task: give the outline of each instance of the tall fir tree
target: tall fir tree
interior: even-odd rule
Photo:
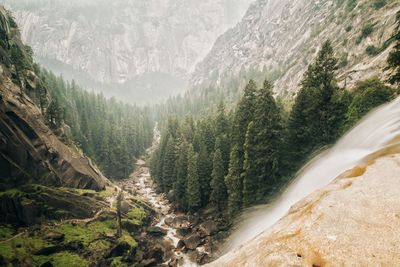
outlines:
[[[242,205],[242,195],[243,187],[242,183],[241,174],[242,170],[240,162],[238,145],[234,145],[231,152],[230,159],[228,175],[225,177],[225,181],[227,189],[228,197],[228,212],[231,217],[235,216],[240,210]]]
[[[200,207],[201,203],[201,193],[200,184],[197,171],[197,156],[194,150],[192,145],[189,146],[188,155],[188,160],[187,183],[187,195],[188,207],[189,211],[193,212],[197,211]]]
[[[227,198],[227,194],[226,187],[224,179],[224,165],[221,152],[218,148],[214,153],[213,164],[212,176],[211,185],[211,191],[210,202],[216,205],[218,211],[220,212],[224,208]]]
[[[184,211],[187,207],[187,202],[186,191],[187,185],[188,163],[188,157],[189,143],[182,137],[178,149],[178,157],[176,163],[176,181],[174,185],[175,196],[177,203]]]
[[[237,105],[236,111],[235,111],[232,135],[233,142],[237,145],[240,168],[243,168],[244,156],[244,145],[246,137],[246,133],[248,126],[251,120],[252,122],[255,107],[256,99],[256,94],[257,88],[255,82],[251,79],[244,89],[244,94],[241,98]]]
[[[215,135],[216,139],[215,146],[215,151],[219,149],[221,153],[224,168],[223,168],[225,176],[228,170],[229,162],[230,150],[230,146],[229,131],[230,133],[229,121],[226,114],[225,105],[223,102],[220,102],[217,109],[217,113],[215,123]]]
[[[197,166],[199,180],[201,188],[201,194],[202,206],[206,206],[209,200],[211,190],[210,186],[212,170],[212,161],[210,160],[210,156],[207,151],[207,146],[202,142],[200,145],[200,149],[198,157]]]
[[[316,149],[332,142],[337,138],[340,132],[341,124],[344,120],[345,112],[345,107],[341,107],[339,90],[335,84],[335,71],[337,67],[337,63],[331,43],[327,40],[323,45],[314,64],[310,65],[304,76],[299,93],[297,97],[289,118],[288,128],[287,147],[289,154],[287,165],[288,169],[294,170],[303,164],[305,159]],[[340,110],[336,110],[338,106]]]
[[[243,184],[243,206],[247,207],[253,204],[257,201],[256,195],[260,181],[258,180],[259,176],[257,175],[257,171],[255,167],[258,156],[255,149],[257,145],[255,136],[257,135],[256,130],[254,122],[250,122],[246,134],[246,139],[244,148],[245,154],[244,166],[244,170],[242,174]]]
[[[281,112],[273,96],[272,88],[272,84],[266,80],[264,80],[263,88],[258,91],[256,106],[254,116],[254,127],[256,133],[252,142],[256,145],[254,149],[257,158],[252,166],[258,177],[259,184],[257,192],[257,200],[260,201],[269,193],[272,187],[278,183],[281,160],[283,127],[282,123]]]
[[[172,189],[173,184],[175,177],[175,140],[174,140],[172,135],[170,135],[167,142],[166,150],[163,164],[162,183],[162,188],[164,192],[167,192]]]

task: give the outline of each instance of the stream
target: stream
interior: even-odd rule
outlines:
[[[148,202],[159,215],[159,221],[155,226],[165,229],[168,233],[163,237],[173,245],[175,257],[178,261],[178,266],[193,267],[198,266],[195,262],[191,261],[188,255],[187,255],[177,248],[180,239],[177,234],[177,230],[165,222],[167,218],[172,219],[179,215],[173,211],[171,204],[164,193],[158,194],[156,191],[156,187],[150,175],[149,169],[146,165],[146,162],[142,160],[137,160],[135,171],[122,184],[124,191],[133,192],[136,196],[140,196],[147,202]],[[164,263],[169,264],[170,260]]]

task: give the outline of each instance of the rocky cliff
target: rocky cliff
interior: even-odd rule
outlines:
[[[346,172],[324,188],[315,192],[296,204],[290,209],[289,213],[268,230],[240,248],[230,252],[208,266],[321,266],[396,266],[400,264],[399,248],[400,238],[397,233],[400,226],[400,200],[399,195],[400,153],[400,147],[399,143],[393,145],[370,156],[365,163]]]
[[[16,20],[20,26],[23,40],[32,47],[39,61],[44,65],[55,71],[59,71],[72,78],[87,82],[92,80],[96,81],[95,87],[101,87],[103,82],[109,86],[104,87],[105,93],[110,94],[110,87],[115,87],[113,94],[128,96],[128,100],[142,100],[153,101],[184,89],[189,75],[194,69],[195,64],[203,58],[210,49],[217,36],[238,22],[252,0],[189,1],[185,0],[139,1],[96,1],[92,0],[78,1],[46,1],[2,0],[14,13]],[[116,84],[125,84],[117,87]]]
[[[199,63],[191,79],[191,83],[197,88],[212,86],[226,87],[227,82],[233,79],[241,83],[250,78],[254,78],[260,80],[266,77],[275,81],[276,91],[281,95],[292,95],[299,89],[298,85],[307,66],[314,58],[321,44],[328,39],[332,40],[339,62],[339,81],[342,86],[348,86],[358,80],[374,76],[384,76],[381,70],[385,63],[386,58],[391,44],[390,40],[395,24],[396,13],[400,8],[399,1],[343,0],[339,1],[321,0],[259,0],[251,5],[241,22],[218,38],[213,48],[203,61]]]
[[[80,189],[104,190],[106,186],[110,183],[90,160],[72,144],[67,145],[61,141],[63,128],[54,128],[45,117],[46,105],[39,108],[40,99],[50,100],[45,83],[38,78],[32,61],[30,49],[21,42],[20,35],[15,23],[6,10],[0,7],[0,34],[2,38],[0,44],[0,193],[1,203],[0,207],[1,215],[0,222],[30,224],[38,222],[42,218],[59,217],[59,209],[64,209],[73,217],[91,214],[99,208],[95,201],[88,199],[83,199],[58,188],[62,187]],[[50,186],[54,189],[43,189]]]

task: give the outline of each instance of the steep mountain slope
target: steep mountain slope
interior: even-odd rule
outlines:
[[[42,112],[35,103],[40,97],[48,98],[47,91],[42,82],[35,74],[29,49],[24,46],[20,39],[19,33],[14,22],[8,15],[5,10],[0,8],[1,24],[0,30],[3,37],[0,49],[1,60],[0,71],[0,152],[0,161],[2,180],[2,187],[10,187],[29,182],[35,182],[46,185],[63,186],[100,190],[104,189],[108,181],[83,153],[71,146],[66,146],[52,130],[46,121]]]
[[[236,80],[241,83],[250,78],[261,79],[267,77],[276,81],[275,90],[281,95],[292,95],[299,89],[298,85],[307,66],[315,56],[320,46],[325,40],[330,39],[333,43],[337,56],[340,60],[339,79],[341,85],[350,84],[360,79],[367,78],[374,75],[383,76],[381,70],[385,63],[391,36],[395,23],[396,12],[400,9],[399,1],[340,0],[342,1],[314,0],[310,1],[306,0],[260,0],[252,4],[241,22],[235,27],[219,37],[211,51],[197,67],[190,81],[196,89],[211,86],[227,87],[230,80]],[[383,7],[378,3],[383,2]]]
[[[91,0],[79,1],[50,1],[1,0],[14,11],[16,19],[21,29],[23,41],[31,45],[40,62],[54,71],[59,71],[70,77],[77,79],[105,83],[110,87],[116,87],[114,94],[130,96],[129,100],[145,100],[152,101],[184,89],[188,76],[193,70],[196,63],[203,58],[210,49],[217,36],[239,21],[251,0],[185,1],[180,0],[146,1],[95,1]],[[126,86],[116,86],[123,83]],[[129,89],[130,93],[124,92]]]
[[[108,266],[135,265],[154,253],[153,238],[146,237],[146,242],[141,242],[141,257],[136,257],[138,243],[134,238],[141,235],[144,228],[152,222],[154,212],[147,204],[128,193],[124,196],[121,190],[112,184],[70,140],[65,133],[71,129],[65,124],[55,124],[51,107],[55,100],[48,92],[48,83],[39,78],[38,66],[33,63],[30,48],[22,43],[16,23],[8,12],[0,5],[0,199],[0,266],[67,266]],[[117,214],[124,217],[117,225]]]
[[[50,218],[81,217],[92,215],[100,208],[100,204],[90,199],[83,199],[78,195],[57,188],[63,187],[81,189],[104,190],[110,183],[82,152],[73,146],[67,146],[60,140],[62,129],[52,129],[43,114],[34,101],[38,102],[49,97],[43,82],[36,76],[29,50],[20,40],[19,32],[14,21],[4,9],[0,6],[0,33],[2,37],[0,45],[1,64],[0,69],[0,195],[1,202],[0,209],[2,215],[0,221],[17,225],[30,225]],[[57,187],[52,189],[47,187]]]

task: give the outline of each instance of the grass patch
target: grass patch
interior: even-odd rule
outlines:
[[[98,241],[91,242],[89,246],[88,247],[89,250],[95,252],[99,252],[107,250],[110,246],[110,242],[109,242],[105,240],[96,240]]]
[[[133,239],[132,236],[126,233],[122,233],[124,234],[119,238],[119,241],[123,241],[127,243],[133,248],[137,247],[138,245],[136,241],[136,240]]]
[[[7,225],[0,225],[0,241],[6,240],[12,237],[13,236],[15,231],[14,230],[11,226]]]
[[[128,265],[126,263],[122,262],[122,257],[116,257],[112,259],[111,266],[114,267],[128,267]]]
[[[5,190],[7,191],[0,192],[0,197],[8,196],[12,197],[16,197],[22,195],[23,193],[23,192],[16,188],[12,188],[14,189]]]
[[[74,225],[70,223],[61,225],[56,228],[55,231],[65,234],[65,242],[77,241],[81,241],[85,246],[88,246],[92,240],[98,238],[102,234],[106,234],[108,235],[116,233],[115,226],[115,222],[111,221],[112,220],[108,220],[103,222],[95,221],[90,223],[86,225],[80,224]]]
[[[127,216],[133,223],[137,225],[141,225],[143,221],[143,220],[146,216],[146,213],[142,207],[133,207],[135,208],[131,208],[127,214]]]
[[[6,242],[0,242],[0,253],[5,259],[9,261],[15,258],[21,260],[27,257],[32,255],[32,253],[40,249],[49,244],[45,241],[41,239],[38,233],[34,232],[29,236],[20,236],[16,238]]]

